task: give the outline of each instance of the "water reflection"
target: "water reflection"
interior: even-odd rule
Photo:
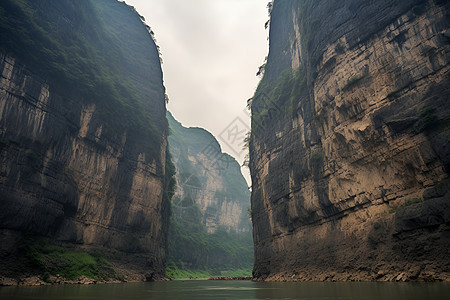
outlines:
[[[367,282],[351,282],[345,283],[323,282],[314,282],[310,283],[262,283],[256,291],[255,299],[394,299],[399,300],[406,299],[410,300],[439,299],[449,299],[450,295],[450,284],[442,283],[429,284],[427,283],[395,283]]]
[[[16,300],[27,299],[47,299],[51,300],[78,299],[88,300],[95,299],[235,299],[335,299],[369,300],[373,299],[394,300],[421,300],[425,299],[432,300],[450,299],[450,283],[357,283],[353,282],[345,283],[264,283],[245,281],[174,281],[170,282],[96,285],[92,286],[68,286],[20,287],[0,287],[0,299]]]

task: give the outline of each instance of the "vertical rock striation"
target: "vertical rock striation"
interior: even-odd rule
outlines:
[[[449,2],[440,0],[418,1],[295,1],[275,0],[271,14],[269,54],[264,76],[252,101],[252,136],[250,146],[250,165],[253,185],[252,205],[255,252],[254,277],[263,280],[449,280],[450,212],[449,174],[450,168],[450,101],[450,53]]]
[[[28,232],[87,249],[100,249],[134,255],[125,257],[123,261],[125,268],[154,277],[164,274],[165,251],[169,209],[168,199],[164,199],[167,122],[165,116],[164,88],[158,50],[145,25],[133,8],[116,1],[87,1],[80,5],[69,0],[59,1],[49,9],[45,9],[46,1],[34,1],[23,7],[22,2],[7,0],[0,7],[9,17],[8,22],[1,22],[2,36],[11,32],[7,25],[24,21],[19,25],[42,33],[49,38],[40,40],[37,34],[30,44],[17,33],[10,39],[2,38],[0,60],[0,209],[1,254],[4,258],[14,254],[21,233]],[[26,9],[31,9],[40,20],[13,18],[27,13]],[[38,59],[32,59],[43,49],[39,43],[47,47],[48,55]],[[71,55],[60,61],[68,49],[74,50]],[[94,57],[99,66],[87,64]],[[25,55],[17,45],[27,46]],[[56,24],[51,32],[45,24]],[[61,67],[67,67],[66,72],[56,73]]]
[[[213,233],[219,228],[223,228],[229,231],[239,233],[250,233],[251,225],[248,216],[250,193],[244,178],[241,173],[240,167],[234,158],[221,152],[220,146],[215,138],[206,130],[199,128],[184,128],[169,112],[167,116],[171,133],[169,140],[170,149],[177,171],[176,175],[177,187],[172,200],[173,204],[173,213],[182,215],[184,207],[198,205],[202,213],[202,221],[209,233]]]
[[[168,112],[167,117],[169,122],[170,134],[168,139],[170,151],[176,170],[176,188],[171,203],[170,226],[168,236],[167,273],[168,277],[178,277],[182,274],[206,274],[210,277],[217,276],[229,276],[246,273],[250,273],[253,265],[253,244],[251,232],[251,224],[248,213],[250,205],[250,192],[239,165],[235,159],[222,151],[219,144],[212,134],[201,128],[191,127],[187,128],[177,121]]]

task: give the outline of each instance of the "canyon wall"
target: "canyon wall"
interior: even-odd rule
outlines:
[[[252,180],[252,214],[255,249],[254,278],[261,280],[381,280],[385,281],[426,280],[449,280],[450,260],[450,195],[449,191],[450,151],[450,64],[450,4],[444,0],[424,1],[361,1],[307,0],[297,1],[275,0],[271,9],[269,54],[264,74],[252,101],[252,132],[250,144],[250,165]]]
[[[164,89],[158,50],[146,26],[133,8],[116,1],[86,1],[82,3],[66,0],[50,4],[45,1],[31,1],[25,5],[19,1],[6,0],[0,5],[2,16],[1,29],[0,80],[0,238],[3,273],[8,271],[6,264],[15,255],[24,233],[45,237],[81,249],[93,249],[125,254],[120,266],[144,275],[150,279],[163,275],[169,211],[169,200],[164,195],[167,126]]]
[[[169,112],[167,116],[171,133],[169,137],[169,146],[176,169],[176,189],[172,201],[172,212],[182,218],[185,208],[194,205],[199,206],[202,216],[202,221],[208,233],[213,233],[219,228],[238,233],[250,233],[251,225],[248,215],[248,211],[250,207],[250,193],[237,161],[229,155],[222,152],[219,144],[212,134],[201,128],[184,128]]]

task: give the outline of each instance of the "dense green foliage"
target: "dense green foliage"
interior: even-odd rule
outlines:
[[[127,52],[127,43],[114,36],[104,23],[99,11],[103,7],[116,7],[126,4],[111,1],[39,0],[1,0],[0,5],[0,50],[11,54],[39,76],[49,82],[51,89],[70,99],[82,102],[94,100],[103,119],[113,131],[129,129],[149,140],[147,150],[155,156],[159,153],[161,134],[145,109],[147,99],[140,97],[134,80],[129,80],[127,68],[133,55]]]
[[[175,265],[173,265],[166,269],[166,276],[173,279],[201,278],[224,277],[248,277],[252,276],[252,267],[244,269],[233,269],[225,271],[218,272],[212,269],[193,270],[186,268],[179,268]]]
[[[420,130],[429,131],[438,125],[439,125],[438,119],[436,113],[435,115],[436,109],[436,107],[432,106],[424,108],[420,114]]]
[[[166,271],[167,276],[174,278],[200,277],[223,276],[251,276],[251,272],[253,261],[253,251],[252,238],[250,233],[242,234],[228,232],[223,229],[219,229],[214,233],[211,234],[206,232],[204,226],[201,222],[202,215],[200,209],[195,205],[184,209],[182,217],[172,216],[170,222],[168,251],[169,257],[167,264]]]
[[[193,270],[186,268],[178,268],[176,265],[172,264],[170,265],[171,266],[166,268],[166,275],[168,278],[175,279],[199,278],[209,278],[215,276],[208,270]]]
[[[21,246],[30,265],[39,271],[47,275],[60,275],[69,280],[73,280],[83,275],[95,279],[101,279],[118,278],[110,263],[104,257],[97,253],[90,254],[85,252],[76,251],[69,251],[63,248],[49,243],[47,239],[41,238],[37,239],[30,237],[26,237]]]
[[[166,155],[165,174],[165,178],[164,183],[165,181],[164,194],[164,202],[169,204],[174,194],[176,187],[176,182],[175,178],[176,170],[171,154],[169,150],[169,146],[166,149]]]
[[[262,78],[254,95],[253,100],[251,105],[252,109],[252,131],[257,132],[263,130],[270,122],[280,118],[292,115],[295,111],[300,98],[307,95],[306,84],[306,69],[303,64],[301,67],[294,71],[287,70],[283,71],[276,81],[270,83],[265,76]]]

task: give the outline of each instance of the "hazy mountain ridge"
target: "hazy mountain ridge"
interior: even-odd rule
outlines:
[[[177,171],[176,177],[177,183],[177,188],[172,200],[175,205],[180,205],[184,202],[189,201],[200,206],[203,216],[203,221],[209,232],[213,232],[216,228],[222,227],[229,231],[240,232],[250,232],[250,223],[247,212],[250,207],[250,194],[244,178],[241,173],[239,165],[235,159],[229,155],[221,152],[220,145],[211,133],[201,128],[185,128],[168,113],[169,126],[171,131],[169,138],[169,145]]]
[[[251,223],[249,218],[250,198],[250,193],[237,161],[229,155],[222,152],[219,144],[212,134],[201,128],[187,128],[183,126],[168,112],[167,116],[170,130],[169,141],[169,147],[176,169],[176,187],[171,206],[172,215],[169,236],[169,272],[176,275],[175,269],[199,270],[209,272],[210,276],[214,275],[219,276],[223,270],[246,270],[246,276],[250,276],[249,271],[253,262],[253,253],[251,233]]]

